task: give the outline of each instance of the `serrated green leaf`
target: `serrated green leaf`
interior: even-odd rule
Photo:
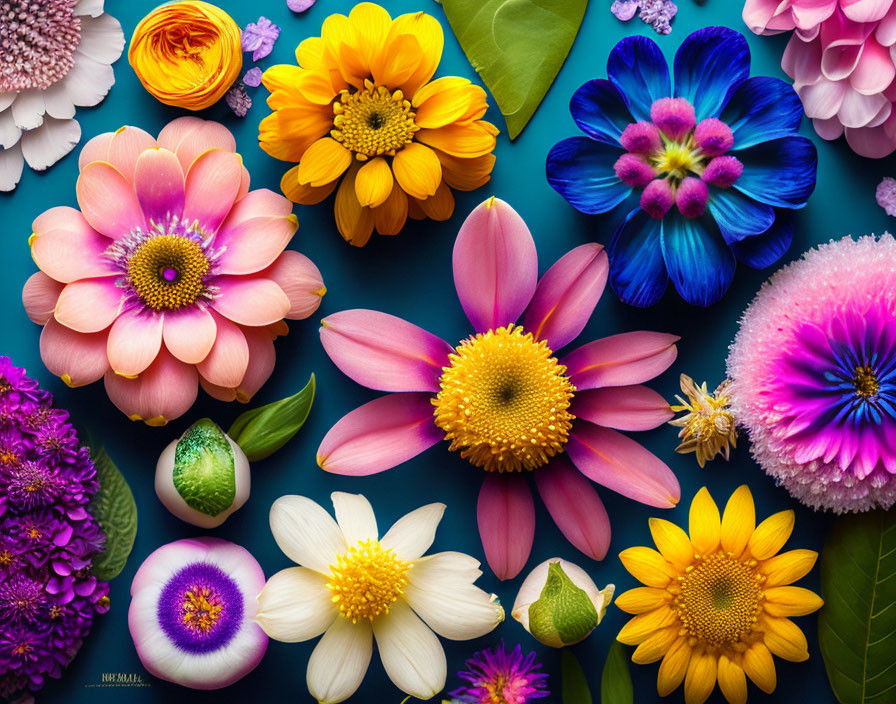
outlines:
[[[569,53],[583,19],[588,0],[443,0],[442,4],[448,20],[465,54],[488,88],[505,118],[510,138],[515,139],[522,131],[544,98]]]
[[[591,693],[583,670],[575,655],[569,650],[564,648],[561,653],[562,695],[562,704],[592,704]]]
[[[818,617],[819,645],[832,689],[841,704],[885,704],[896,701],[896,670],[893,659],[896,648],[896,512],[874,512],[843,516],[837,519],[822,551],[820,572],[822,597],[826,603]]]
[[[634,704],[633,686],[629,666],[628,654],[624,645],[614,640],[610,646],[604,666],[601,679],[601,704]]]
[[[251,463],[266,458],[285,445],[303,426],[310,412],[315,394],[315,377],[313,373],[307,384],[301,391],[294,395],[276,402],[247,411],[239,416],[227,432],[231,439],[239,445]]]
[[[127,482],[103,447],[91,452],[99,483],[99,489],[90,505],[89,510],[99,523],[105,534],[105,551],[93,560],[92,573],[100,580],[109,581],[118,575],[124,568],[133,546],[137,530],[138,518],[136,504],[131,490]]]

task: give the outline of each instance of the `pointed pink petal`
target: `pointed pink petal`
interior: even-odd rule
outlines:
[[[41,332],[40,341],[40,352],[42,360],[49,371],[62,379],[68,385],[72,387],[82,386],[93,382],[103,377],[109,366],[106,349],[106,332],[87,334],[77,333],[60,324],[52,317]]]
[[[94,162],[85,166],[78,178],[76,186],[77,199],[84,217],[95,230],[114,239],[118,239],[135,228],[145,226],[145,219],[135,192],[130,182],[117,170],[106,162]]]
[[[219,271],[223,274],[250,274],[258,272],[272,264],[290,242],[298,228],[298,221],[295,215],[290,214],[286,216],[264,216],[245,220],[234,226],[228,227],[226,223],[214,240],[214,246],[224,248],[218,261]]]
[[[67,284],[60,294],[54,314],[57,321],[76,331],[85,333],[98,332],[109,327],[118,316],[121,306],[122,294],[111,279],[86,279]]]
[[[108,161],[108,150],[114,133],[108,132],[96,136],[88,141],[82,149],[79,155],[78,166],[80,172],[89,163],[96,161]]]
[[[270,377],[275,367],[276,356],[272,336],[266,328],[251,328],[245,327],[241,329],[246,339],[249,350],[249,361],[247,370],[236,391],[235,396],[242,402],[249,402],[258,391]]]
[[[108,276],[116,273],[116,269],[104,253],[112,243],[110,239],[96,232],[88,223],[80,212],[73,208],[62,206],[45,211],[32,224],[33,235],[30,241],[32,256],[41,270],[58,281],[67,283],[81,279]]]
[[[221,276],[216,279],[215,284],[220,288],[218,297],[212,301],[211,307],[234,322],[242,325],[259,326],[271,324],[282,320],[289,311],[291,306],[289,299],[282,289],[274,282],[263,277]]]
[[[105,159],[123,174],[127,180],[133,183],[136,164],[139,157],[143,151],[156,147],[156,140],[142,129],[132,126],[125,126],[114,132],[109,142],[107,154]]]
[[[557,457],[548,465],[533,473],[539,493],[558,528],[572,545],[594,560],[603,560],[609,548],[611,536],[610,522],[604,506],[594,486],[564,457]]]
[[[163,349],[149,368],[136,379],[128,379],[108,370],[105,376],[105,386],[108,396],[115,406],[133,420],[144,420],[147,424],[156,426],[164,424],[183,415],[194,404],[198,391],[198,375],[194,366],[185,364]]]
[[[151,219],[158,223],[166,222],[169,216],[181,217],[184,209],[185,195],[184,175],[179,162],[173,152],[160,148],[152,148],[143,152],[137,160],[134,175],[134,186],[143,212],[147,220]]]
[[[488,472],[483,482],[477,504],[477,516],[479,531],[487,562],[494,573],[500,580],[512,579],[520,573],[528,560],[534,540],[535,526],[535,511],[533,498],[524,478],[518,472],[509,474]]]
[[[217,332],[213,347],[204,360],[198,364],[197,368],[201,376],[216,386],[231,388],[237,388],[244,376],[249,362],[249,349],[244,335],[239,327],[220,315],[213,314]]]
[[[319,269],[307,256],[292,250],[287,250],[282,253],[271,266],[261,272],[261,276],[272,280],[280,286],[290,300],[290,310],[284,317],[295,320],[307,318],[317,310],[326,291]]]
[[[197,364],[207,357],[215,341],[217,328],[211,313],[204,307],[195,306],[177,311],[166,311],[163,328],[163,338],[166,348],[178,359],[188,364]]]
[[[577,393],[570,410],[577,417],[598,425],[625,431],[642,431],[656,428],[670,420],[674,415],[669,405],[659,393],[645,386],[635,385],[588,390]]]
[[[453,267],[456,290],[463,309],[476,331],[481,332],[510,324],[518,319],[532,298],[537,282],[537,254],[533,238],[522,218],[504,201],[492,198],[473,210],[461,227],[456,240],[453,253]]]
[[[336,313],[324,319],[320,331],[321,341],[326,352],[340,370],[358,383],[373,389],[384,391],[438,391],[442,368],[448,364],[448,356],[453,350],[446,342],[417,326],[397,317],[376,311],[357,309]]]
[[[185,197],[184,216],[188,221],[198,220],[208,232],[215,232],[230,212],[239,190],[242,171],[241,157],[231,152],[214,149],[200,155],[193,163],[186,175],[185,184],[186,193]]]
[[[573,341],[582,331],[590,318],[605,287],[608,276],[609,265],[606,253],[601,245],[591,243],[575,248],[559,259],[545,274],[539,282],[532,300],[525,313],[523,326],[538,339],[545,339],[555,352]]]
[[[45,325],[52,316],[59,296],[64,286],[59,282],[39,271],[32,275],[26,282],[23,288],[22,297],[24,307],[29,318],[33,322],[40,325]]]
[[[430,393],[400,393],[380,397],[352,411],[338,421],[324,437],[317,454],[317,462],[322,469],[331,473],[352,476],[366,476],[387,470],[413,458],[435,444],[445,436],[435,425]]]
[[[618,432],[579,420],[575,425],[567,446],[567,453],[578,469],[588,478],[627,497],[648,505],[663,508],[675,507],[680,498],[680,487],[675,475],[667,465],[641,445]]]
[[[681,338],[670,334],[641,331],[620,334],[600,339],[578,348],[559,361],[567,367],[567,372],[573,384],[580,390],[611,386],[619,386],[643,383],[657,376],[670,367],[678,355],[675,343]]]
[[[159,134],[158,141],[159,145],[175,153],[180,161],[183,171],[187,172],[195,159],[200,155],[211,149],[219,149],[235,153],[236,145],[234,137],[226,127],[219,123],[191,116],[186,116],[174,120],[166,125]]]
[[[110,330],[107,345],[108,358],[112,371],[119,375],[132,377],[142,373],[153,361],[159,353],[161,346],[164,314],[138,309],[133,309],[117,317]]]

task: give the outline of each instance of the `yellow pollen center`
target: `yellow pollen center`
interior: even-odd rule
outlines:
[[[17,455],[13,452],[9,451],[4,452],[0,453],[0,465],[14,465],[18,464],[18,459]]]
[[[436,425],[444,431],[453,451],[460,450],[461,456],[488,471],[506,472],[536,469],[564,450],[574,416],[568,410],[576,389],[566,376],[566,367],[558,363],[545,341],[537,341],[521,327],[512,325],[476,335],[462,342],[449,357],[450,365],[445,368],[440,383],[441,389],[434,401]]]
[[[405,99],[401,90],[391,91],[387,88],[365,80],[365,89],[354,92],[343,90],[333,105],[334,115],[332,137],[354,153],[358,160],[363,161],[371,157],[384,155],[394,156],[396,152],[411,142],[419,128],[415,123],[415,114],[411,109],[411,103]]]
[[[339,609],[342,616],[354,623],[364,619],[372,621],[375,617],[388,613],[392,604],[402,595],[407,584],[407,571],[413,566],[411,562],[400,560],[391,549],[385,549],[378,540],[370,539],[359,542],[337,558],[336,564],[331,566],[331,577],[326,586],[332,593],[331,600]]]
[[[719,552],[708,556],[698,556],[695,564],[687,568],[686,574],[679,579],[680,592],[674,600],[684,630],[689,636],[715,647],[737,643],[752,632],[761,609],[760,603],[763,597],[762,586],[764,579],[755,569],[755,561],[741,561],[734,558],[728,553]]]
[[[689,137],[686,142],[666,142],[663,148],[650,156],[650,161],[660,174],[664,173],[680,181],[692,173],[699,175],[703,170],[703,161],[700,151],[693,145],[692,138]]]
[[[200,245],[191,239],[175,235],[160,235],[148,239],[128,260],[128,276],[135,290],[146,306],[155,310],[177,310],[194,303],[204,291],[203,278],[209,270],[209,263]]]
[[[196,632],[207,633],[213,629],[218,621],[223,607],[213,593],[208,587],[195,586],[184,592],[182,607],[182,618],[184,625]]]
[[[3,550],[0,554],[0,565],[7,566],[13,562],[14,558],[13,554],[7,550]]]
[[[871,398],[877,395],[879,390],[879,382],[875,373],[869,366],[861,366],[856,368],[853,380],[856,394],[865,399]]]

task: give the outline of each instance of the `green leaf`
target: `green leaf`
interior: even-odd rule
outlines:
[[[580,27],[589,0],[443,0],[442,4],[448,20],[465,54],[492,94],[506,120],[510,138],[515,139],[522,131],[543,99],[568,55]]]
[[[836,521],[822,551],[820,572],[822,597],[826,603],[818,617],[819,645],[832,689],[841,704],[885,704],[896,701],[896,670],[892,657],[896,650],[896,511],[876,511],[840,517]]]
[[[549,563],[546,582],[538,599],[529,606],[529,629],[532,635],[541,642],[549,644],[557,638],[561,644],[572,644],[580,641],[593,631],[598,622],[598,615],[594,605],[586,592],[574,584],[562,568],[559,562]]]
[[[575,656],[569,649],[563,648],[561,655],[562,685],[562,704],[592,704],[591,694],[583,669]]]
[[[276,402],[247,411],[238,417],[227,433],[241,448],[250,462],[265,459],[282,447],[295,435],[305,422],[310,412],[315,393],[316,377],[312,374],[306,386],[296,394]]]
[[[625,647],[615,639],[610,646],[604,666],[601,679],[601,704],[634,704],[633,687],[629,667],[629,660]]]
[[[100,487],[88,509],[100,524],[105,534],[105,552],[93,559],[92,572],[99,580],[108,581],[117,576],[124,568],[133,546],[137,529],[137,508],[132,492],[125,479],[103,447],[91,452]]]
[[[206,515],[214,517],[231,507],[236,495],[235,461],[233,449],[222,430],[209,418],[199,420],[189,428],[176,445],[172,479],[175,488],[188,506]]]

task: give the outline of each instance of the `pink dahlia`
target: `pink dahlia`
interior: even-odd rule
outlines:
[[[23,300],[29,318],[41,325],[40,354],[48,369],[74,388],[103,378],[111,401],[132,419],[159,426],[187,411],[195,401],[199,384],[215,399],[248,401],[270,376],[276,359],[272,340],[288,331],[283,318],[304,319],[316,310],[325,291],[319,271],[305,255],[284,250],[298,227],[290,201],[266,189],[249,192],[249,175],[235,149],[234,138],[223,125],[188,116],[169,123],[156,139],[137,127],[128,127],[90,139],[80,154],[76,191],[80,211],[69,207],[53,207],[34,220],[30,251],[40,270],[24,285]]]
[[[597,560],[604,558],[610,542],[610,522],[597,492],[585,477],[644,504],[672,508],[681,496],[678,481],[665,463],[620,432],[653,429],[673,416],[663,397],[641,384],[666,370],[677,356],[676,336],[649,332],[626,333],[591,342],[558,359],[554,354],[581,334],[604,289],[608,273],[607,255],[599,244],[586,244],[567,253],[538,280],[538,263],[534,240],[520,216],[507,203],[493,198],[476,208],[463,224],[453,250],[454,280],[460,303],[476,332],[455,346],[400,318],[370,310],[349,310],[325,317],[320,333],[324,349],[336,365],[353,380],[375,390],[393,392],[364,405],[342,418],[323,439],[317,456],[321,469],[338,474],[359,476],[382,472],[414,457],[441,440],[486,473],[478,501],[478,523],[487,562],[500,579],[516,577],[527,561],[535,534],[535,507],[523,473],[533,472],[540,495],[561,532],[579,550]]]
[[[729,391],[732,413],[750,436],[754,459],[796,498],[811,507],[842,512],[892,507],[896,501],[896,274],[891,264],[896,258],[896,240],[886,234],[882,238],[864,237],[856,241],[848,237],[807,252],[803,259],[779,271],[763,287],[745,313],[728,359]]]

